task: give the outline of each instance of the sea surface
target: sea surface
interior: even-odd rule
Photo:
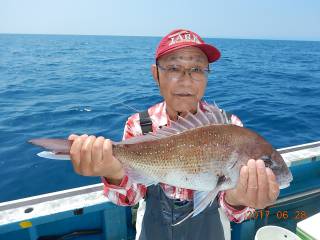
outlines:
[[[100,182],[99,177],[83,177],[75,174],[70,161],[58,161],[40,158],[36,154],[41,150],[28,144],[27,140],[40,137],[58,137],[65,138],[72,133],[101,135],[116,141],[121,139],[125,122],[128,117],[137,111],[141,111],[162,100],[157,87],[150,74],[150,66],[154,61],[155,50],[160,38],[154,37],[75,36],[45,35],[7,35],[1,34],[0,40],[0,202]],[[223,39],[222,39],[205,39],[222,51],[222,58],[211,66],[213,71],[209,78],[205,98],[209,102],[215,102],[222,108],[239,116],[247,127],[256,130],[277,148],[312,142],[320,140],[320,42]]]

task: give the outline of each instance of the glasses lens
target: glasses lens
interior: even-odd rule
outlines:
[[[167,69],[168,77],[172,79],[178,79],[182,77],[184,70],[182,67],[183,66],[176,65],[172,65],[174,66],[168,66]]]
[[[208,70],[206,69],[196,68],[192,68],[191,70],[190,68],[190,73],[192,78],[196,80],[202,80],[208,77]]]
[[[171,65],[164,67],[163,67],[159,65],[160,69],[164,70],[167,74],[168,78],[173,79],[179,79],[183,77],[185,73],[190,75],[192,79],[197,80],[203,80],[207,78],[208,77],[209,69],[205,68],[206,69],[203,69],[199,67],[194,67],[189,69],[185,69],[183,66],[177,65]]]

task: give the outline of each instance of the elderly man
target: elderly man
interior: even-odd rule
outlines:
[[[114,203],[122,206],[135,205],[141,200],[137,223],[137,239],[144,240],[155,239],[227,239],[218,209],[219,205],[230,221],[241,222],[253,208],[263,208],[275,201],[279,193],[279,187],[271,170],[265,167],[263,160],[248,159],[247,165],[241,168],[239,181],[236,188],[220,193],[214,203],[197,216],[188,219],[179,225],[173,227],[174,223],[184,218],[193,208],[193,190],[183,189],[161,183],[155,186],[146,186],[131,182],[123,169],[121,164],[112,154],[112,146],[110,140],[105,138],[85,135],[79,136],[73,134],[68,137],[74,141],[71,150],[72,163],[76,172],[86,176],[101,176],[105,185],[105,194]],[[152,131],[154,132],[171,121],[176,121],[178,116],[185,116],[187,112],[196,113],[197,109],[205,112],[206,104],[202,100],[208,80],[209,64],[219,59],[220,53],[214,46],[207,44],[194,32],[187,30],[180,29],[173,31],[162,39],[157,49],[155,63],[151,67],[152,75],[158,86],[164,101],[151,107],[145,112],[132,115],[126,122],[123,139],[126,139]],[[228,113],[231,123],[242,126],[241,121],[234,115]]]

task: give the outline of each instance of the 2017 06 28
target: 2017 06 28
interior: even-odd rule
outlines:
[[[296,210],[292,211],[284,210],[278,210],[275,214],[276,218],[280,220],[285,220],[289,219],[302,220],[308,217],[306,211],[302,210]],[[269,218],[270,216],[270,210],[268,209],[258,209],[260,210],[256,210],[253,212],[249,212],[246,219],[249,220],[255,220]]]

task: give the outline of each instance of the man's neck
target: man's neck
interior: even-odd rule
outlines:
[[[176,111],[172,109],[167,105],[166,108],[166,112],[168,115],[171,121],[176,121],[178,118],[178,116],[183,117],[185,117],[186,116],[188,112],[182,111],[183,112]],[[195,111],[191,112],[190,110],[190,112],[194,114],[197,112]]]

